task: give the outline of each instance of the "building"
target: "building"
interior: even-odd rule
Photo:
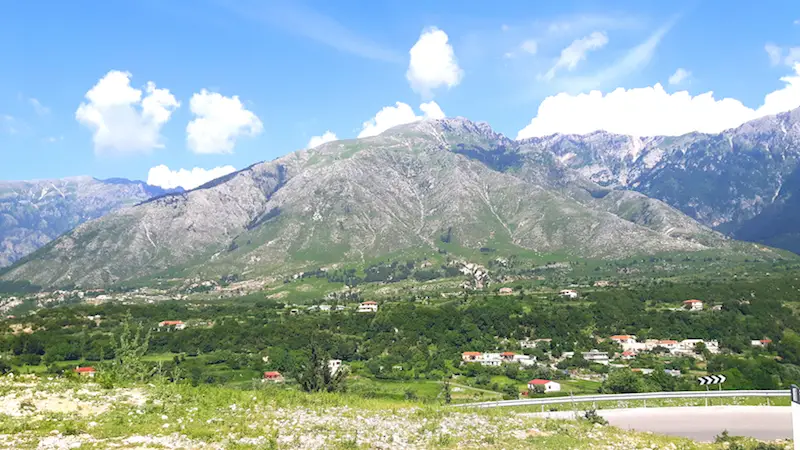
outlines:
[[[656,344],[654,348],[657,347],[661,347],[666,349],[670,351],[670,353],[680,348],[678,341],[674,340],[670,340],[666,339],[668,340],[660,340],[656,341]]]
[[[165,321],[159,322],[158,327],[160,328],[164,328],[177,330],[181,330],[185,329],[186,325],[184,322],[177,320],[179,321]]]
[[[525,349],[537,348],[536,347],[538,342],[527,338],[519,341],[520,348]]]
[[[482,353],[480,352],[463,352],[462,355],[462,362],[468,363],[479,362],[481,361],[482,357]]]
[[[342,360],[334,359],[332,359],[328,361],[328,367],[331,374],[331,375],[335,375],[338,372],[342,365]]]
[[[765,347],[771,344],[773,340],[766,338],[759,340],[751,340],[751,346],[756,347]]]
[[[284,379],[281,373],[276,371],[266,371],[268,372],[264,372],[263,381],[264,382],[280,383],[284,382]]]
[[[564,289],[566,290],[562,290],[559,292],[559,296],[567,298],[573,299],[578,297],[578,293],[576,291],[568,289]]]
[[[635,358],[636,357],[636,353],[633,351],[627,350],[629,351],[623,351],[623,353],[621,355],[621,359],[626,360],[631,360]]]
[[[512,295],[513,293],[513,289],[509,287],[504,287],[499,289],[499,295]]]
[[[688,310],[693,311],[699,311],[703,310],[703,302],[700,300],[695,299],[691,299],[683,302],[683,307]]]
[[[362,313],[373,313],[377,312],[378,308],[378,306],[377,302],[373,301],[365,301],[360,304],[357,310],[357,312]]]
[[[75,373],[81,376],[86,376],[92,378],[95,376],[96,370],[92,367],[76,367],[74,370]]]
[[[528,386],[529,392],[535,392],[537,386],[543,386],[545,393],[558,392],[562,389],[559,383],[553,381],[541,379],[535,379],[528,382]]]
[[[500,353],[483,353],[480,362],[481,365],[486,366],[491,366],[495,367],[499,366],[503,363],[503,359]]]
[[[509,362],[513,361],[515,354],[514,352],[504,352],[500,354],[500,357],[503,362]]]
[[[611,282],[606,280],[597,280],[599,281],[595,281],[593,284],[594,287],[607,287],[611,286]]]
[[[526,367],[530,367],[536,365],[536,357],[527,355],[515,354],[511,362],[520,364],[520,366]]]
[[[701,343],[703,344],[710,354],[719,354],[719,342],[715,340],[706,341],[701,339],[684,339],[679,343],[677,347],[671,350],[672,353],[678,355],[694,355],[695,353],[696,346]]]
[[[636,344],[636,336],[630,335],[613,335],[609,339],[623,346],[627,345]]]
[[[583,359],[591,363],[607,365],[609,364],[609,357],[608,352],[602,352],[595,349],[590,350],[592,351],[586,352],[582,352]]]
[[[664,373],[671,376],[676,377],[680,377],[681,375],[681,371],[676,369],[664,369]]]

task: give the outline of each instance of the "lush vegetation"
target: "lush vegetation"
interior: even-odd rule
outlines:
[[[790,269],[767,276],[724,280],[659,281],[604,288],[584,288],[579,298],[572,301],[524,284],[514,285],[514,295],[503,296],[465,291],[454,297],[389,296],[382,299],[378,314],[355,314],[355,304],[349,299],[319,300],[315,303],[347,306],[344,311],[319,311],[285,304],[291,299],[269,300],[263,294],[223,300],[167,301],[150,304],[78,304],[46,309],[5,322],[9,331],[0,338],[0,351],[7,355],[0,364],[0,371],[45,371],[56,373],[81,365],[132,359],[130,354],[120,355],[120,342],[145,343],[136,359],[149,368],[135,367],[131,371],[138,374],[162,373],[193,384],[214,383],[248,384],[266,370],[278,370],[290,379],[310,379],[308,362],[312,356],[312,341],[321,354],[345,361],[350,375],[346,385],[368,396],[441,398],[441,380],[452,377],[473,394],[488,391],[511,399],[526,389],[526,382],[532,378],[569,379],[568,372],[600,377],[579,386],[565,385],[573,392],[629,392],[692,389],[696,375],[708,372],[727,374],[726,389],[785,387],[800,380],[800,320],[795,313],[795,296],[800,285]],[[631,367],[657,369],[649,376],[587,363],[579,355],[563,360],[562,353],[596,349],[618,353],[619,347],[604,338],[616,334],[635,334],[641,339],[718,339],[724,354],[693,358],[646,354],[629,363]],[[520,351],[538,357],[539,366],[525,369],[510,364],[495,368],[461,364],[462,351]],[[366,274],[385,279],[412,269],[412,263],[368,266]],[[678,309],[681,300],[700,297],[709,305],[720,305],[721,310],[690,313]],[[435,382],[436,390],[408,388],[399,393],[387,384]],[[161,320],[183,320],[188,326],[183,331],[157,327]],[[520,350],[518,341],[527,338],[549,338],[535,348]],[[750,339],[771,338],[774,344],[762,349],[751,349]],[[681,369],[682,379],[663,374],[663,369]],[[318,277],[322,272],[311,272],[300,277]],[[144,327],[134,333],[131,324]]]

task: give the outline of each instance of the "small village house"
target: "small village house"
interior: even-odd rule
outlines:
[[[621,355],[621,359],[626,360],[631,360],[635,358],[636,357],[636,353],[633,351],[629,351],[623,351],[623,353]]]
[[[92,378],[95,376],[96,370],[92,367],[76,367],[74,370],[75,373],[81,376],[84,376]]]
[[[523,349],[527,349],[536,348],[537,344],[536,340],[531,340],[527,338],[524,339],[519,341],[519,347]]]
[[[691,299],[683,302],[683,308],[692,311],[699,311],[703,310],[703,302],[700,300],[695,299]]]
[[[579,297],[577,291],[569,289],[564,289],[559,292],[559,296],[572,299]]]
[[[284,382],[284,378],[280,372],[274,371],[266,371],[268,372],[264,372],[263,378],[263,382],[281,383]]]
[[[514,354],[512,362],[517,363],[524,367],[530,367],[535,365],[537,360],[535,356],[524,355],[518,354]]]
[[[484,353],[480,362],[484,366],[496,367],[501,365],[503,362],[503,360],[500,353]]]
[[[499,289],[499,295],[505,296],[514,294],[513,293],[513,289],[509,287],[504,287]]]
[[[367,301],[360,303],[359,308],[358,306],[357,312],[362,313],[373,313],[377,312],[378,308],[378,306],[377,302],[373,301]]]
[[[168,329],[181,330],[185,329],[186,325],[184,322],[177,320],[179,321],[163,321],[158,324],[159,329]]]
[[[528,382],[528,388],[530,393],[537,391],[536,390],[536,386],[543,386],[545,393],[555,392],[559,392],[561,390],[561,386],[558,382],[542,379],[535,379]]]
[[[482,358],[482,353],[480,352],[469,351],[467,352],[463,352],[462,355],[462,361],[468,363],[475,362],[479,362]]]
[[[772,340],[767,338],[763,338],[765,339],[755,340],[751,340],[751,346],[756,347],[765,347],[772,343]]]
[[[593,363],[605,365],[609,365],[609,357],[608,352],[602,352],[595,349],[590,350],[592,351],[587,352],[583,352],[582,355],[583,359],[591,363]]]

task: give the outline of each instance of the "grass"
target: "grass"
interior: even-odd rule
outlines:
[[[3,407],[0,417],[0,448],[39,448],[45,438],[92,447],[136,448],[144,446],[155,447],[259,449],[270,448],[329,448],[338,449],[403,448],[407,447],[452,449],[473,448],[521,449],[525,448],[550,449],[571,448],[577,450],[601,448],[650,449],[659,448],[711,450],[722,449],[721,445],[696,443],[689,440],[624,431],[611,427],[599,427],[584,421],[542,420],[505,409],[470,411],[458,410],[437,404],[379,398],[366,398],[352,394],[307,394],[277,385],[259,385],[256,389],[240,390],[217,386],[192,386],[160,383],[105,390],[84,381],[28,381],[27,385],[1,380],[0,385],[0,403]],[[70,404],[103,405],[107,409],[90,415],[67,411],[47,410],[41,402],[60,397]],[[417,389],[421,393],[433,394],[439,387],[437,382],[379,382],[387,390]],[[11,415],[20,398],[30,399],[24,416]]]

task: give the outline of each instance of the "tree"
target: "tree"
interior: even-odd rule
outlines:
[[[451,404],[452,400],[451,387],[449,379],[445,379],[443,382],[443,391],[445,404]]]
[[[133,328],[131,325],[131,317],[129,313],[123,321],[120,333],[113,339],[114,358],[111,363],[108,371],[112,376],[124,381],[144,381],[150,374],[147,365],[142,358],[147,353],[151,336],[150,330],[143,334],[143,327],[141,323],[137,323]]]
[[[328,363],[329,359],[327,354],[320,348],[316,345],[312,344],[310,357],[306,363],[301,366],[301,372],[298,377],[298,381],[302,389],[307,392],[336,392],[345,390],[344,380],[346,375],[346,367],[341,367],[333,374]]]
[[[620,369],[611,372],[601,386],[601,391],[604,393],[612,393],[616,394],[623,393],[633,393],[642,392],[644,389],[644,385],[643,380],[630,370],[624,369]]]
[[[502,389],[503,394],[503,398],[507,400],[514,400],[519,398],[519,392],[517,391],[517,387],[513,384],[505,384]]]

